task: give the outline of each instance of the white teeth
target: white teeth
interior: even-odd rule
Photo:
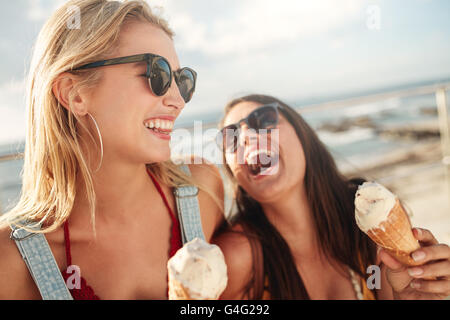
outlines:
[[[256,164],[260,161],[264,163],[267,161],[270,161],[271,157],[271,151],[260,149],[262,150],[256,150],[252,151],[247,155],[246,159],[246,163],[250,165],[255,164]],[[263,156],[261,158],[260,154],[261,155]],[[259,155],[260,157],[258,158]]]
[[[170,130],[172,129],[174,124],[172,121],[160,119],[155,119],[153,120],[149,120],[148,122],[144,123],[145,127],[152,129],[155,128],[155,129]]]
[[[247,157],[247,159],[249,159],[256,158],[259,154],[263,153],[261,154],[266,154],[270,156],[271,152],[266,150],[256,150],[251,152],[250,152]]]

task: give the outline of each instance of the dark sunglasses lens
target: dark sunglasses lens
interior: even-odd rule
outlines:
[[[238,142],[239,135],[239,131],[236,125],[231,125],[222,129],[219,136],[218,143],[222,150],[229,152],[233,152],[236,150]]]
[[[164,95],[167,91],[170,86],[171,80],[171,70],[169,65],[167,61],[162,58],[158,58],[153,61],[151,68],[151,72],[149,80],[153,93],[158,96]]]
[[[249,127],[256,130],[261,129],[267,129],[275,126],[278,120],[278,116],[276,108],[272,106],[265,106],[267,107],[262,107],[252,112],[248,117],[248,123]]]
[[[192,71],[188,69],[182,69],[177,80],[177,84],[181,95],[186,103],[190,101],[194,92],[195,86],[195,77]]]

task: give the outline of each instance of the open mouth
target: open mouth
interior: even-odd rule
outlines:
[[[279,160],[279,155],[270,151],[264,150],[259,150],[250,153],[246,158],[246,165],[250,175],[254,176],[265,175],[269,174],[269,170],[277,165]]]
[[[146,121],[144,124],[145,127],[150,130],[159,135],[164,135],[169,136],[172,131],[173,127],[173,121],[161,119],[153,119]]]

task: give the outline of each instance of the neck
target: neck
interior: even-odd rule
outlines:
[[[268,219],[274,226],[286,241],[295,255],[309,259],[319,257],[320,251],[316,239],[316,229],[304,186],[300,185],[292,190],[287,194],[270,203],[260,203]]]
[[[158,192],[154,186],[146,170],[145,164],[131,165],[128,163],[115,163],[105,160],[97,172],[92,172],[92,178],[96,201],[96,207],[95,216],[96,226],[100,222],[124,224],[139,220],[139,213],[146,212],[145,207],[158,197]],[[91,218],[91,207],[86,192],[86,188],[83,179],[78,172],[77,183],[77,191],[70,219],[72,224],[89,225]],[[129,219],[132,214],[134,219]]]

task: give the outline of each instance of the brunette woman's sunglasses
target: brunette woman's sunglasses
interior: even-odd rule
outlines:
[[[168,61],[164,57],[149,53],[141,54],[104,60],[90,63],[81,66],[72,70],[80,70],[112,65],[140,62],[146,62],[147,64],[146,72],[143,76],[147,77],[151,91],[157,96],[162,96],[167,92],[171,85],[172,81],[172,77],[174,77],[180,93],[186,103],[190,101],[195,90],[195,86],[197,77],[197,73],[192,68],[185,67],[175,71],[172,71]]]
[[[221,149],[225,152],[234,153],[237,149],[241,128],[241,124],[245,123],[249,129],[252,129],[256,131],[262,129],[272,129],[276,127],[279,119],[278,108],[280,108],[278,102],[264,105],[253,111],[246,117],[235,123],[222,128],[217,136],[216,142]]]

